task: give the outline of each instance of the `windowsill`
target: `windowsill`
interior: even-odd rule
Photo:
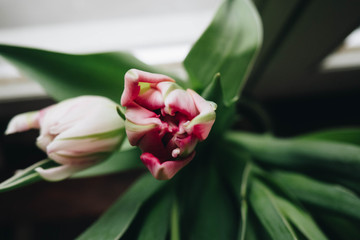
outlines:
[[[4,44],[17,45],[38,48],[54,51],[77,54],[117,51],[124,51],[132,53],[138,58],[149,65],[156,65],[160,67],[165,67],[170,71],[177,72],[183,75],[181,63],[192,45],[205,29],[211,20],[214,12],[208,10],[201,12],[184,14],[166,15],[143,18],[139,18],[105,21],[50,25],[46,26],[25,27],[9,29],[0,29],[0,43]],[[13,68],[0,59],[0,101],[5,101],[35,97],[42,97],[47,95],[38,83],[30,82],[25,79]]]

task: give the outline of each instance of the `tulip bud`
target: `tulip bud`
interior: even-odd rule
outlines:
[[[167,76],[159,74],[155,74],[133,69],[125,73],[125,87],[121,99],[121,105],[126,107],[125,114],[125,127],[128,138],[131,145],[139,146],[143,153],[140,157],[142,161],[148,168],[155,178],[163,180],[172,178],[178,171],[192,160],[195,154],[194,150],[197,142],[206,139],[215,120],[216,114],[215,115],[216,104],[205,100],[193,90],[185,90],[176,84],[174,80]]]
[[[77,98],[69,99],[48,107],[39,111],[20,114],[14,117],[10,122],[6,130],[5,134],[10,134],[25,131],[33,128],[40,129],[40,135],[37,139],[37,146],[47,153],[48,157],[62,165],[60,166],[48,169],[37,168],[35,169],[45,180],[55,181],[64,179],[76,172],[92,166],[102,160],[106,159],[114,151],[119,147],[125,136],[123,119],[119,117],[116,110],[117,104],[104,97],[96,96],[82,96]]]

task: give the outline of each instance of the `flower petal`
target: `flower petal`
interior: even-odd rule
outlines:
[[[25,131],[33,128],[38,129],[40,126],[40,118],[41,114],[39,110],[34,112],[29,112],[20,114],[13,117],[9,123],[5,132],[6,135],[13,134],[13,133]]]
[[[171,159],[171,153],[164,145],[162,135],[159,134],[160,131],[161,133],[161,129],[154,129],[151,131],[147,132],[139,142],[138,145],[142,152],[148,152],[152,154],[158,158],[160,162],[162,162]]]
[[[164,99],[174,90],[179,89],[184,90],[184,89],[180,87],[180,86],[173,82],[161,82],[157,84],[156,87],[161,93]]]
[[[125,85],[123,93],[121,97],[121,105],[126,107],[134,101],[138,96],[140,92],[140,88],[139,84],[140,82],[144,82],[154,84],[156,84],[160,82],[174,82],[174,80],[167,76],[160,74],[155,74],[138,70],[136,69],[130,69],[125,75]]]
[[[198,123],[194,123],[199,119],[195,119],[195,121],[190,123],[187,127],[191,129],[191,133],[197,137],[200,141],[205,140],[208,136],[213,125],[215,121],[215,118],[214,120]],[[210,117],[214,116],[212,115],[212,113]]]
[[[165,112],[170,115],[174,115],[176,111],[186,115],[189,119],[191,119],[197,115],[199,113],[190,94],[184,90],[180,89],[176,89],[172,91],[171,91],[165,99]]]
[[[48,157],[58,163],[64,165],[81,165],[86,164],[93,165],[100,161],[104,160],[108,157],[110,156],[111,152],[79,152],[63,150],[64,151],[60,151],[49,153],[48,152]]]
[[[132,146],[134,146],[138,145],[140,140],[142,139],[144,135],[153,129],[159,127],[155,124],[143,125],[139,125],[135,124],[128,120],[125,121],[126,134],[128,138],[129,142]]]
[[[107,138],[101,139],[96,137],[96,135],[91,136],[90,134],[87,139],[85,135],[83,139],[79,138],[70,139],[62,138],[62,134],[58,135],[52,142],[47,145],[46,152],[49,154],[60,151],[66,150],[66,152],[73,155],[86,154],[90,154],[98,152],[108,152],[112,151],[116,149],[119,143],[125,136],[125,131],[115,136]]]
[[[47,169],[44,169],[40,167],[36,168],[35,171],[39,173],[42,178],[48,181],[60,181],[65,179],[69,177],[73,174],[90,166],[88,165],[73,166],[71,165],[63,165],[61,166],[55,167]]]
[[[147,109],[152,110],[160,109],[160,108],[164,107],[164,104],[163,97],[160,91],[150,88],[150,89],[143,93],[144,94],[139,94],[137,98],[136,99],[136,103]]]
[[[81,136],[93,134],[110,131],[124,126],[124,121],[119,116],[116,111],[116,103],[104,97],[96,96],[82,96],[68,100],[67,100],[56,105],[45,115],[44,119],[41,123],[41,129],[46,128],[50,134],[55,135],[62,133],[64,138],[69,137]]]
[[[188,136],[184,138],[182,137],[176,137],[174,138],[174,142],[180,151],[179,150],[179,155],[183,157],[185,157],[192,153],[194,150],[198,141],[193,135],[188,135]]]
[[[217,107],[216,103],[209,101],[207,101],[197,93],[191,89],[187,89],[186,91],[190,94],[196,106],[201,115],[203,113],[213,112],[215,111]]]
[[[134,146],[138,144],[141,138],[147,133],[155,128],[161,127],[163,125],[157,114],[142,107],[135,103],[131,103],[127,108],[125,114],[126,118],[125,125],[126,133],[128,137],[130,144]]]
[[[159,180],[166,180],[170,179],[181,169],[185,166],[194,158],[195,154],[195,152],[194,152],[186,158],[184,159],[172,161],[168,161],[161,163],[158,158],[157,158],[153,155],[150,153],[144,152],[140,157],[145,166],[146,166],[154,177]]]
[[[47,147],[51,142],[54,138],[54,136],[49,134],[43,134],[39,136],[36,141],[36,145],[42,150],[45,152]]]
[[[187,89],[187,91],[192,97],[196,106],[196,107],[200,113],[199,115],[198,115],[189,122],[183,125],[188,133],[194,134],[199,140],[203,140],[207,138],[214,123],[216,116],[215,112],[216,108],[216,104],[212,102],[208,101],[207,101],[191,89]]]
[[[126,109],[125,115],[126,119],[130,121],[135,124],[142,125],[147,125],[152,124],[161,125],[161,121],[156,113],[150,111],[135,103],[131,103]]]

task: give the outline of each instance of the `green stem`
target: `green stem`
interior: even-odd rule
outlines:
[[[0,183],[0,188],[13,182],[17,181],[20,177],[25,177],[23,176],[27,175],[31,174],[32,171],[34,171],[34,169],[43,165],[47,163],[53,161],[49,159],[45,159],[43,160],[38,162],[30,166],[25,169],[21,170],[8,179]]]
[[[178,203],[176,199],[174,199],[172,208],[171,217],[171,240],[180,240],[179,222],[179,210]]]

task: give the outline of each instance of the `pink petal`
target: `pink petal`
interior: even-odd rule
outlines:
[[[199,140],[203,140],[207,138],[214,123],[215,119],[215,114],[216,104],[209,101],[207,101],[194,91],[190,89],[187,89],[187,91],[192,97],[196,106],[196,107],[200,113],[188,123],[183,125],[189,134],[190,133],[191,133],[195,135]]]
[[[194,134],[200,141],[205,140],[208,136],[213,125],[215,121],[216,120],[212,120],[212,121],[205,122],[197,124],[195,124],[192,128],[192,134]]]
[[[185,166],[194,158],[195,154],[195,152],[194,152],[186,158],[184,159],[172,161],[166,161],[162,163],[160,163],[159,159],[150,153],[143,153],[140,157],[145,166],[146,166],[154,177],[159,180],[166,180],[170,179],[181,169]]]
[[[154,124],[161,125],[161,121],[156,113],[150,111],[135,103],[131,103],[126,109],[125,115],[127,120],[131,121],[132,123],[140,125],[145,125]]]
[[[180,86],[173,82],[161,82],[157,84],[156,87],[161,93],[164,98],[166,98],[170,92],[172,92],[174,90],[179,89],[183,90]]]
[[[186,156],[192,152],[193,152],[195,148],[198,141],[193,135],[188,135],[187,137],[183,138],[179,137],[175,137],[174,142],[179,149],[180,150],[179,155],[182,156]]]
[[[196,107],[200,113],[200,114],[206,112],[210,112],[214,111],[214,106],[208,101],[207,101],[197,93],[191,89],[187,89],[187,91],[191,96],[196,106]]]
[[[140,89],[139,82],[153,83],[156,84],[160,82],[174,82],[174,80],[167,76],[160,74],[155,74],[142,71],[135,69],[130,69],[125,75],[125,85],[123,93],[121,97],[121,105],[126,107],[137,98],[140,92]]]
[[[145,128],[133,131],[132,129],[126,128],[126,134],[128,138],[130,145],[134,146],[138,146],[139,145],[139,141],[144,137],[144,135],[150,131],[155,127],[157,127],[154,125],[149,125],[148,128]],[[127,120],[126,123],[128,122]]]
[[[139,142],[144,135],[155,128],[159,128],[164,125],[159,118],[155,113],[144,108],[133,102],[129,107],[127,107],[125,115],[126,117],[125,125],[126,133],[128,137],[130,144],[134,146],[139,144]]]
[[[144,93],[139,95],[136,99],[136,103],[137,103],[147,109],[152,110],[160,109],[160,108],[164,107],[164,104],[163,97],[160,91],[159,91],[155,89],[149,89]]]
[[[197,110],[192,97],[184,90],[180,89],[176,89],[172,91],[171,91],[167,97],[165,99],[165,112],[169,114],[169,115],[174,115],[176,111],[184,114],[190,119],[191,119],[200,113]]]
[[[171,158],[170,151],[168,151],[167,147],[166,149],[162,141],[162,137],[159,133],[161,129],[154,129],[154,130],[147,132],[139,142],[138,145],[142,152],[148,152],[153,154],[158,157],[161,161]]]

